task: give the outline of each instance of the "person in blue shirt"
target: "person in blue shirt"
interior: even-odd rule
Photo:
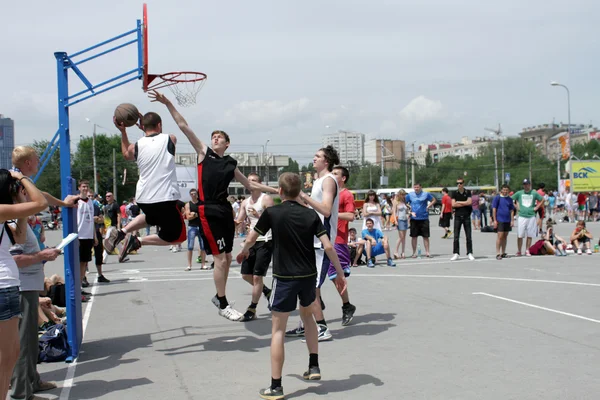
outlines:
[[[507,258],[506,250],[506,246],[508,234],[514,225],[514,220],[515,206],[513,200],[509,195],[510,189],[508,185],[504,184],[501,189],[500,194],[495,197],[492,202],[492,210],[494,223],[494,227],[497,231],[496,249],[497,253],[496,260],[502,260],[502,258]]]
[[[366,218],[366,228],[362,232],[362,237],[365,241],[364,253],[367,258],[367,268],[374,268],[375,264],[375,257],[385,253],[387,260],[387,265],[394,268],[396,265],[390,256],[389,244],[388,243],[388,238],[384,236],[381,230],[374,228],[374,220],[371,218]]]
[[[413,251],[412,258],[416,258],[417,241],[419,236],[423,237],[423,242],[425,249],[426,257],[430,258],[429,245],[430,230],[429,225],[429,214],[428,210],[436,203],[436,200],[430,193],[422,191],[421,183],[415,183],[413,187],[414,191],[406,195],[406,203],[410,205],[411,209],[410,228],[410,235],[412,242],[412,247]]]

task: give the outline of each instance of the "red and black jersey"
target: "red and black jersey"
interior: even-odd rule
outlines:
[[[210,148],[207,148],[207,152],[203,161],[198,164],[198,179],[199,185],[198,192],[200,204],[228,203],[227,199],[228,195],[228,187],[230,183],[234,178],[234,172],[237,167],[237,161],[229,156],[221,157]]]

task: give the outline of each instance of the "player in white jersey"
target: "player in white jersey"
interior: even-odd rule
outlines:
[[[317,174],[317,178],[313,183],[311,197],[302,192],[299,198],[316,211],[328,233],[330,240],[335,240],[337,233],[337,226],[339,203],[339,190],[336,177],[332,173],[334,166],[340,163],[337,151],[331,146],[327,146],[316,153],[313,160],[313,165]],[[330,261],[324,252],[319,239],[315,237],[315,248],[317,267],[317,294],[316,299],[311,308],[319,329],[318,341],[330,340],[332,337],[324,317],[323,311],[325,307],[320,296],[320,289],[327,277]],[[298,327],[286,332],[286,336],[291,337],[304,336],[304,328],[301,323]]]
[[[256,308],[262,292],[268,299],[271,293],[271,289],[264,285],[263,279],[266,275],[272,258],[273,248],[271,231],[268,231],[265,235],[259,236],[256,242],[250,249],[249,256],[242,263],[241,270],[242,278],[253,286],[251,303],[244,315],[241,321],[246,322],[256,319]],[[236,224],[244,224],[247,217],[250,221],[250,231],[253,230],[260,216],[266,208],[273,206],[273,198],[257,189],[251,191],[251,195],[241,203],[236,220]],[[248,180],[251,182],[262,183],[259,175],[255,173],[248,174]]]
[[[98,238],[96,236],[96,232],[94,220],[94,208],[93,201],[88,199],[89,183],[87,180],[80,180],[79,185],[80,199],[78,200],[77,215],[77,221],[79,245],[80,269],[80,276],[82,288],[85,281],[88,264],[92,259],[92,250],[98,242]],[[82,294],[86,294],[82,290]]]
[[[110,253],[121,240],[125,239],[119,261],[123,261],[127,254],[139,248],[143,245],[159,245],[164,246],[182,243],[186,238],[186,230],[182,215],[177,205],[180,195],[177,181],[175,163],[175,146],[177,142],[175,135],[162,133],[162,121],[158,113],[150,112],[142,116],[142,123],[140,127],[146,135],[134,144],[129,143],[125,126],[114,121],[122,136],[122,152],[126,160],[136,160],[138,166],[139,176],[136,188],[136,200],[138,205],[143,212],[126,226],[120,230],[116,230],[104,243],[106,250]],[[156,226],[158,233],[140,238],[135,237],[130,232],[134,232],[147,226]]]

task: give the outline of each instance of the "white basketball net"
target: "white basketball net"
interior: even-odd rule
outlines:
[[[183,107],[188,107],[192,105],[196,104],[196,99],[198,94],[202,88],[204,84],[206,79],[199,80],[190,82],[182,82],[168,86],[171,91],[175,97],[179,105]],[[185,75],[183,75],[184,80],[185,79]]]

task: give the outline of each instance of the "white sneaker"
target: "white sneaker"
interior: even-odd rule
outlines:
[[[457,254],[455,253],[450,260],[451,261],[455,261],[459,259],[459,254]]]
[[[469,253],[468,256],[469,260],[471,261],[475,260],[475,258],[472,253]]]
[[[185,269],[185,271],[191,271],[192,269],[192,267],[191,266],[187,266]]]
[[[243,314],[234,309],[229,305],[224,309],[219,309],[219,315],[231,321],[238,321],[243,318]]]

